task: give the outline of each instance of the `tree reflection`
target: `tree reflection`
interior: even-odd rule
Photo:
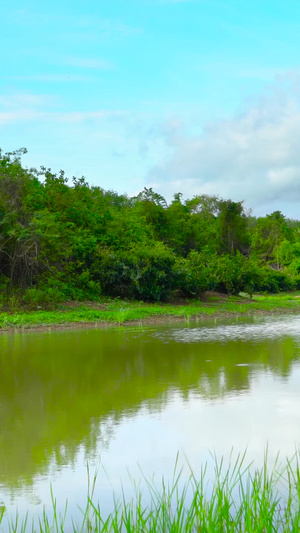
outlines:
[[[83,447],[88,458],[94,454],[100,441],[102,449],[109,446],[117,424],[125,417],[132,418],[142,407],[152,411],[162,410],[174,392],[186,400],[192,394],[212,401],[249,390],[254,376],[266,370],[286,379],[291,371],[293,361],[298,357],[298,346],[295,340],[289,338],[257,342],[230,341],[221,343],[216,341],[183,344],[169,338],[165,343],[149,329],[143,330],[114,329],[110,330],[89,330],[1,335],[0,340],[0,454],[1,458],[0,484],[16,487],[32,483],[34,475],[46,473],[51,463],[62,465],[75,463],[78,449]]]

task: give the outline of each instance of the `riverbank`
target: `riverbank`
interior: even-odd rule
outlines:
[[[113,300],[103,300],[96,302],[66,302],[54,310],[39,309],[35,311],[17,310],[13,312],[0,312],[0,332],[17,329],[65,328],[94,327],[99,327],[152,324],[156,323],[180,321],[190,322],[194,321],[199,322],[208,318],[233,317],[252,315],[294,313],[300,313],[300,291],[289,293],[282,293],[274,295],[255,295],[250,299],[246,295],[232,296],[227,296],[215,293],[207,294],[204,300],[180,300],[165,304],[151,304],[117,299]]]

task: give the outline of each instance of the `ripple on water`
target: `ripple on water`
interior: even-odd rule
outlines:
[[[158,332],[155,336],[165,340],[174,340],[182,343],[205,342],[221,342],[238,340],[239,341],[260,341],[263,339],[271,339],[283,337],[292,337],[300,340],[300,316],[282,316],[277,318],[271,317],[266,317],[255,323],[247,323],[224,325],[216,325],[209,327],[200,326],[183,329],[177,329],[165,332]]]

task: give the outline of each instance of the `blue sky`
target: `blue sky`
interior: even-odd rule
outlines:
[[[170,200],[175,192],[182,192],[185,199],[204,193],[240,200],[258,216],[280,208],[287,216],[299,218],[300,182],[300,58],[300,5],[294,0],[253,0],[249,2],[229,0],[101,0],[36,2],[15,0],[11,6],[7,3],[0,7],[1,32],[0,117],[0,145],[5,152],[25,146],[29,150],[23,161],[28,167],[44,165],[56,171],[64,169],[69,177],[85,175],[90,184],[134,195],[145,186],[153,188]]]

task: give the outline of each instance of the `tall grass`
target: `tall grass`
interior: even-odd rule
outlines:
[[[225,469],[222,461],[215,463],[215,479],[211,482],[207,481],[206,468],[202,469],[198,479],[191,470],[186,482],[183,481],[183,472],[176,464],[172,481],[167,483],[163,480],[158,487],[153,481],[145,480],[147,492],[145,501],[143,493],[136,487],[134,499],[128,501],[125,492],[115,501],[113,511],[109,514],[103,513],[100,504],[95,502],[96,474],[89,482],[86,507],[82,511],[82,517],[79,524],[69,520],[70,526],[66,526],[67,505],[60,516],[57,511],[57,503],[52,493],[52,516],[45,513],[30,524],[27,516],[22,524],[18,517],[7,522],[4,510],[0,516],[2,531],[13,533],[37,532],[42,533],[68,533],[102,532],[153,533],[239,533],[300,532],[300,479],[299,456],[297,452],[291,461],[287,459],[284,466],[278,464],[278,459],[270,473],[266,456],[264,466],[259,470],[254,470],[252,465],[245,466],[245,454],[240,456]]]

